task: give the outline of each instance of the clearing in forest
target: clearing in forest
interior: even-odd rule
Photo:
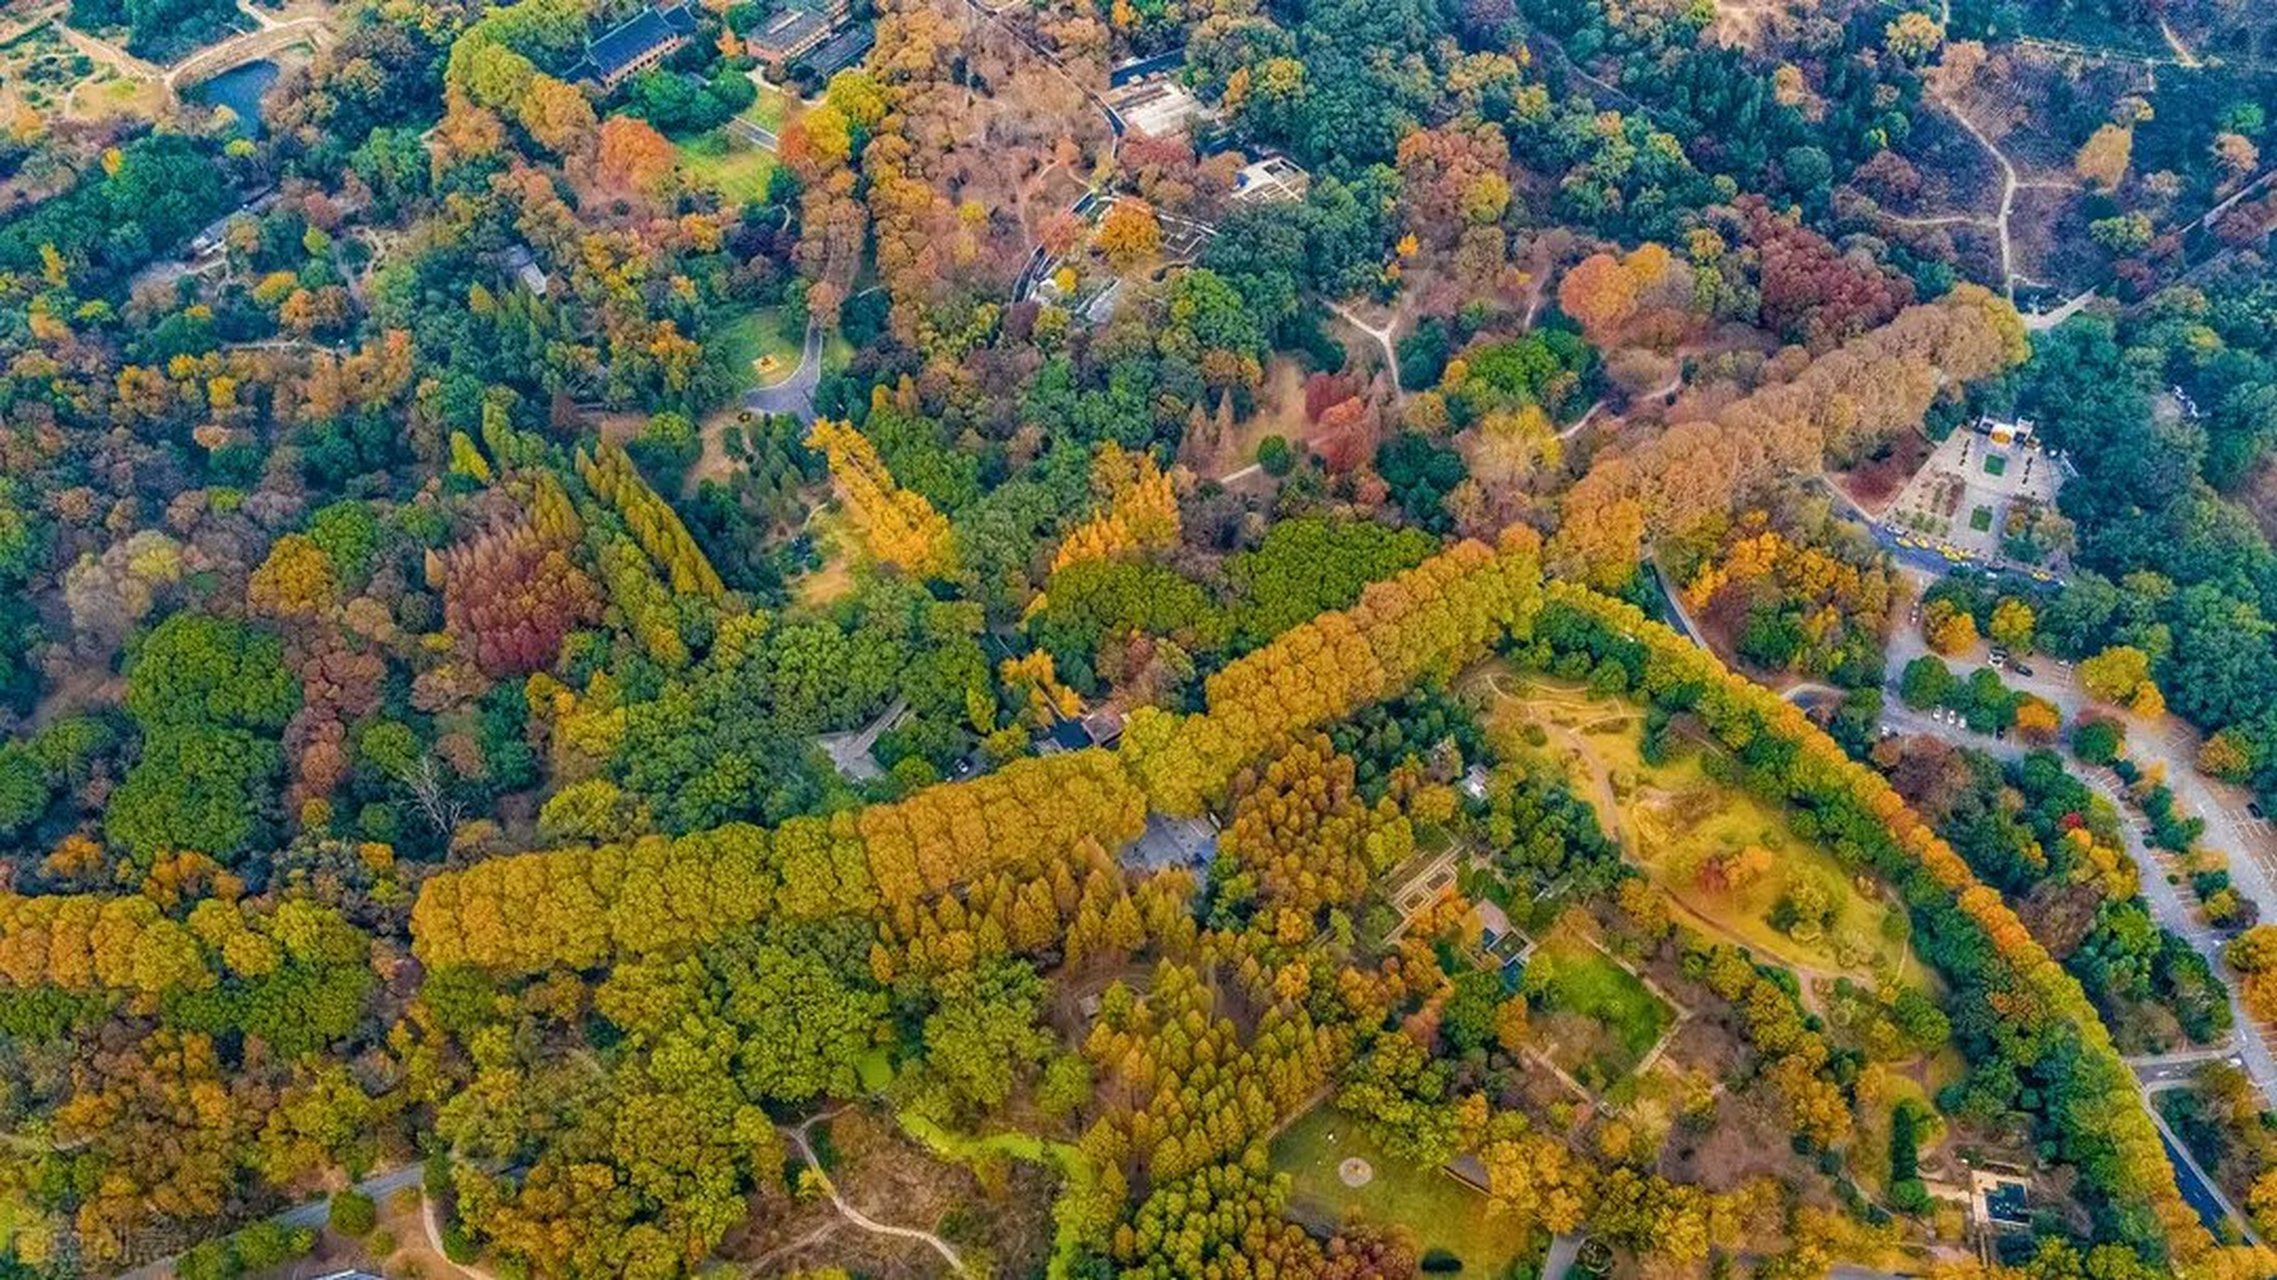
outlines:
[[[1461,1269],[1434,1274],[1500,1278],[1529,1249],[1528,1233],[1509,1215],[1489,1215],[1485,1194],[1441,1168],[1425,1168],[1394,1158],[1368,1137],[1355,1119],[1325,1101],[1289,1125],[1270,1145],[1271,1168],[1291,1177],[1290,1215],[1319,1229],[1333,1230],[1352,1216],[1380,1226],[1401,1226],[1414,1236],[1419,1253],[1442,1250],[1461,1260]]]
[[[1885,974],[1923,985],[1927,975],[1908,948],[1909,920],[1878,886],[1850,874],[1820,845],[1796,832],[1781,809],[1710,773],[1731,762],[1719,749],[1677,733],[1666,733],[1656,759],[1646,761],[1643,711],[1632,703],[1593,697],[1579,684],[1519,674],[1498,663],[1478,668],[1465,686],[1486,699],[1486,724],[1507,758],[1544,760],[1564,770],[1576,793],[1590,802],[1629,860],[1667,893],[1679,917],[1705,932],[1797,969],[1805,977],[1846,975],[1870,986]]]
[[[720,127],[676,143],[682,171],[694,183],[711,188],[733,205],[764,200],[777,155],[732,126]]]
[[[1600,1093],[1638,1068],[1677,1019],[1677,1011],[1635,974],[1575,932],[1556,928],[1526,959],[1524,983],[1553,1062],[1587,1089]]]

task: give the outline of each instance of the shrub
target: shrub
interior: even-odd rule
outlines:
[[[1263,470],[1274,477],[1285,477],[1294,467],[1296,461],[1295,452],[1288,440],[1276,433],[1263,438],[1257,447],[1256,460]]]
[[[453,1222],[446,1226],[441,1232],[443,1251],[448,1260],[461,1266],[474,1262],[479,1255],[479,1247],[459,1223]]]
[[[2074,730],[2072,736],[2072,750],[2082,761],[2091,765],[2109,765],[2117,759],[2123,744],[2122,732],[2117,724],[2105,719],[2095,718],[2081,721]]]
[[[335,1193],[331,1198],[328,1215],[329,1225],[334,1232],[353,1238],[363,1238],[373,1231],[377,1224],[377,1207],[371,1196],[352,1189],[347,1189]]]
[[[1419,1265],[1421,1272],[1452,1274],[1461,1272],[1464,1264],[1458,1255],[1442,1247],[1433,1247],[1422,1255]]]

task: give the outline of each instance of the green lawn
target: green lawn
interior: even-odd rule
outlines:
[[[745,313],[714,330],[707,338],[708,343],[724,348],[730,365],[748,387],[778,381],[796,367],[800,353],[799,341],[782,333],[780,312],[772,308],[760,308]],[[763,358],[771,358],[772,363],[763,369],[758,362]]]
[[[1997,477],[2004,475],[2007,464],[2005,456],[1997,454],[1987,454],[1983,461],[1983,469],[1986,474]]]
[[[732,135],[721,128],[678,142],[682,170],[691,180],[719,192],[724,199],[734,203],[763,200],[776,159],[772,153]]]
[[[1381,1226],[1403,1228],[1414,1236],[1418,1251],[1439,1247],[1455,1254],[1464,1264],[1461,1276],[1500,1277],[1517,1258],[1534,1256],[1542,1246],[1530,1240],[1508,1217],[1490,1217],[1485,1195],[1438,1169],[1423,1169],[1387,1156],[1350,1118],[1325,1102],[1294,1122],[1275,1139],[1269,1152],[1273,1168],[1291,1176],[1291,1214],[1317,1228],[1332,1229],[1351,1215]],[[1345,1186],[1338,1175],[1339,1163],[1354,1156],[1369,1162],[1373,1179],[1359,1189]]]
[[[779,134],[788,118],[790,99],[780,88],[760,83],[754,102],[741,113],[744,118],[771,132]]]
[[[1674,1011],[1636,977],[1586,941],[1564,933],[1553,933],[1527,958],[1525,979],[1527,990],[1539,1006],[1552,1016],[1545,1027],[1556,1046],[1551,1056],[1585,1085],[1601,1090],[1630,1072],[1660,1039],[1674,1019]]]
[[[1973,531],[1982,532],[1989,530],[1992,524],[1993,514],[1989,507],[1979,506],[1973,510],[1968,523]]]
[[[1484,674],[1500,671],[1501,691],[1488,712],[1489,730],[1504,750],[1520,758],[1537,757],[1567,772],[1576,789],[1623,838],[1629,858],[1668,894],[1683,922],[1750,948],[1765,959],[1850,975],[1871,987],[1888,975],[1932,990],[1927,972],[1909,950],[1905,917],[1883,894],[1861,885],[1821,842],[1800,838],[1777,805],[1708,775],[1706,749],[1679,738],[1664,760],[1647,765],[1641,753],[1642,714],[1632,703],[1591,697],[1577,685],[1489,666]],[[1800,938],[1774,928],[1767,919],[1779,896],[1806,881],[1835,898],[1833,917],[1816,937]],[[1770,869],[1751,884],[1711,889],[1701,874],[1704,864],[1754,846],[1771,853]],[[1529,746],[1524,733],[1537,724],[1549,732],[1545,746]]]

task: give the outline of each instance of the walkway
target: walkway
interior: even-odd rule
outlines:
[[[1395,395],[1404,398],[1404,392],[1401,387],[1398,360],[1394,344],[1397,321],[1396,315],[1382,328],[1371,326],[1341,302],[1329,302],[1329,307],[1336,315],[1376,342],[1383,355]]]
[[[727,128],[740,138],[770,152],[779,152],[780,140],[778,135],[746,117],[736,116],[727,121]]]
[[[422,1164],[413,1162],[379,1172],[355,1184],[353,1188],[379,1202],[400,1189],[421,1185]],[[318,1229],[325,1225],[329,1217],[330,1199],[328,1195],[283,1210],[265,1219],[290,1228]],[[118,1280],[166,1280],[173,1275],[177,1254],[153,1260],[122,1274]]]
[[[811,424],[816,417],[814,394],[819,383],[824,335],[820,323],[810,320],[803,342],[800,364],[782,380],[745,392],[743,406],[756,413],[781,414],[795,417],[803,424]]]
[[[2047,312],[2036,312],[2023,316],[2023,324],[2027,332],[2042,332],[2052,330],[2083,310],[2098,294],[2097,290],[2089,289],[2071,298],[2055,309]]]
[[[204,48],[167,71],[160,82],[169,94],[178,94],[185,85],[197,83],[243,63],[272,55],[296,44],[307,42],[321,43],[328,37],[329,23],[327,18],[311,17],[261,27]]]
[[[844,1217],[855,1226],[871,1233],[909,1239],[926,1244],[942,1256],[953,1272],[962,1276],[967,1271],[962,1259],[950,1244],[932,1232],[897,1226],[877,1221],[855,1208],[845,1200],[830,1177],[822,1168],[809,1141],[807,1129],[816,1120],[826,1116],[811,1117],[795,1127],[778,1126],[783,1134],[792,1140],[807,1165],[818,1177],[833,1204]]]
[[[1929,96],[1948,111],[1995,160],[2003,173],[2003,186],[1995,223],[1999,242],[2004,292],[2013,300],[2016,275],[2014,265],[2010,220],[2015,194],[2020,184],[2016,169],[2007,156],[1977,124],[1955,104],[1932,92]]]

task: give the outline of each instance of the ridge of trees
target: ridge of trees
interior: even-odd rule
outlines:
[[[1832,457],[1852,456],[1904,428],[1917,427],[1936,399],[1950,387],[1990,377],[2023,362],[2029,352],[2021,322],[2011,304],[1979,286],[1961,285],[1935,302],[1909,307],[1889,322],[1804,365],[1790,380],[1758,390],[1707,417],[1682,421],[1632,450],[1601,456],[1564,499],[1564,519],[1549,542],[1548,561],[1562,574],[1604,589],[1617,588],[1648,538],[1689,532],[1703,517],[1725,513],[1745,495],[1777,477],[1817,472]]]

